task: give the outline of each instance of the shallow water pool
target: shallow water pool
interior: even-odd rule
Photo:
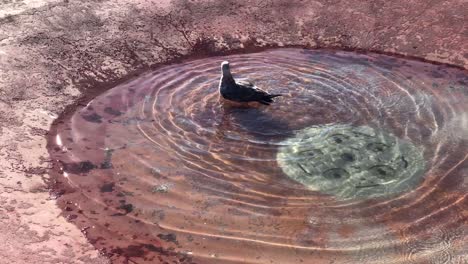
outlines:
[[[201,59],[163,67],[101,94],[55,127],[56,132],[50,145],[50,153],[61,165],[56,179],[68,186],[59,201],[69,218],[85,230],[91,242],[116,262],[131,261],[138,263],[324,263],[461,263],[467,260],[468,184],[468,76],[466,71],[453,68],[378,54],[296,49],[278,49],[256,53]],[[229,60],[235,77],[247,77],[260,87],[270,92],[284,94],[269,106],[241,106],[223,102],[217,93],[222,60]]]

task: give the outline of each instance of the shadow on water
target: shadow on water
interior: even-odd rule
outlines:
[[[268,139],[275,140],[280,140],[293,135],[293,132],[290,128],[288,123],[276,116],[266,111],[268,106],[267,107],[254,105],[234,105],[227,103],[223,103],[222,106],[223,111],[221,121],[217,128],[217,133],[221,134],[225,131],[236,129],[241,130],[259,140],[264,140]]]

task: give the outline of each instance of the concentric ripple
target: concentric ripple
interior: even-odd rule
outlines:
[[[467,262],[468,246],[467,226],[468,218],[468,76],[467,71],[382,55],[331,51],[311,51],[299,49],[277,49],[258,53],[201,59],[164,67],[107,91],[57,125],[51,155],[59,162],[61,170],[57,180],[72,187],[59,200],[70,220],[84,228],[93,244],[118,263],[258,263],[458,263]],[[332,152],[345,162],[358,159],[376,163],[368,168],[366,177],[397,175],[394,168],[404,171],[403,175],[418,174],[417,179],[390,195],[354,195],[353,188],[346,188],[346,195],[335,195],[335,185],[315,189],[287,176],[277,161],[278,150],[292,147],[293,139],[311,127],[343,134],[343,128],[356,132],[364,128],[385,133],[387,141],[365,143],[367,151],[358,150],[350,154],[335,146]],[[231,104],[220,100],[217,90],[221,63],[229,59],[235,76],[246,77],[267,91],[284,94],[269,106]],[[404,142],[409,146],[399,163],[385,163],[381,158],[365,157],[395,144],[387,142]],[[319,171],[329,178],[353,177],[352,168],[330,168]],[[315,169],[315,164],[309,162],[307,170]],[[330,148],[325,139],[320,148]],[[355,188],[357,193],[366,188]]]

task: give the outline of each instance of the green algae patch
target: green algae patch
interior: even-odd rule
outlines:
[[[284,173],[292,179],[302,184],[311,190],[333,195],[342,199],[381,197],[405,192],[415,187],[421,180],[425,166],[423,158],[422,149],[416,146],[409,141],[401,139],[387,132],[366,126],[356,127],[344,124],[337,125],[329,125],[309,127],[298,132],[295,136],[284,141],[277,155],[277,160]]]

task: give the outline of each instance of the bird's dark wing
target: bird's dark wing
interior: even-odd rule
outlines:
[[[236,82],[237,84],[245,87],[249,87],[252,88],[256,86],[253,83],[247,79],[240,79],[236,80]]]
[[[237,82],[236,83],[239,89],[236,89],[237,97],[242,101],[253,101],[262,100],[260,99],[268,95],[268,93],[255,86],[255,85],[250,82],[243,81],[239,81]]]

